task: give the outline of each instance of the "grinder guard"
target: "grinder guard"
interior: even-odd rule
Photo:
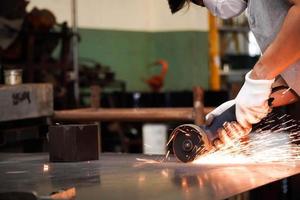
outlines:
[[[223,126],[224,122],[236,121],[235,112],[235,107],[234,105],[228,109],[220,115],[216,117],[213,121],[210,126],[199,126],[192,124],[185,124],[178,127],[174,130],[172,134],[173,138],[173,149],[174,153],[179,160],[183,162],[190,162],[194,160],[198,155],[202,155],[210,151],[213,146],[214,140],[218,139],[218,129]]]
[[[199,152],[204,152],[208,151],[207,147],[210,145],[206,135],[199,126],[198,126],[191,124],[185,124],[178,127],[172,132],[173,142],[173,151],[177,158],[179,160],[183,162],[190,162],[194,160],[199,154]]]

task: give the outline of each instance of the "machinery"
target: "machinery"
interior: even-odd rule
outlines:
[[[211,124],[206,126],[199,126],[192,124],[187,124],[181,125],[174,129],[170,137],[173,142],[173,151],[175,155],[180,161],[185,162],[191,162],[199,156],[203,155],[209,152],[214,149],[217,149],[215,144],[219,139],[218,129],[223,128],[224,123],[229,122],[237,121],[235,113],[235,105],[234,105],[225,111],[220,115],[215,117]],[[284,86],[278,86],[273,89],[271,96],[269,100],[269,105],[273,107],[278,107],[286,105],[294,102],[298,100],[298,97],[293,90]]]

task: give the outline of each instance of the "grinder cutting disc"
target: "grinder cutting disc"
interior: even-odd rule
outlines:
[[[203,132],[200,127],[197,126],[192,124],[186,124],[178,127],[174,130],[172,134],[174,134],[173,143],[173,150],[175,155],[180,161],[185,162],[189,162],[194,161],[197,156],[198,155],[204,153],[206,150],[206,145],[208,145],[208,141],[207,140],[206,135],[203,135]]]

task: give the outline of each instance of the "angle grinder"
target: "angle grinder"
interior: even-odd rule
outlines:
[[[235,108],[235,104],[221,114],[215,117],[211,124],[206,126],[199,126],[192,124],[184,124],[177,127],[173,130],[171,134],[170,139],[173,143],[173,151],[177,159],[183,162],[191,162],[196,159],[196,157],[203,155],[211,151],[215,146],[215,142],[219,139],[218,130],[222,128],[225,122],[231,122],[236,121]],[[289,88],[285,86],[278,86],[272,89],[272,93],[269,100],[269,105],[272,107],[278,107],[293,103],[298,100],[298,95],[294,91]]]

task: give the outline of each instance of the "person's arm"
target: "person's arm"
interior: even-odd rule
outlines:
[[[253,79],[273,79],[291,65],[300,59],[300,0],[288,0],[292,5],[288,12],[281,29],[275,39],[266,50],[258,62],[254,67],[252,72],[250,76]]]

